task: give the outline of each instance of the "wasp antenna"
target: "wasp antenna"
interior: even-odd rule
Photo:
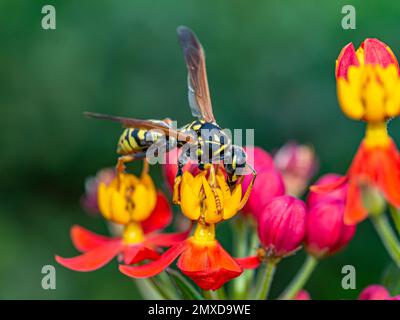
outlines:
[[[95,117],[96,113],[90,112],[85,111],[84,113],[83,111],[83,115],[87,117]]]
[[[256,171],[251,165],[247,164],[246,164],[249,169],[251,170],[253,175],[256,176],[257,172]]]
[[[84,112],[83,114],[87,117],[93,118],[104,119],[108,119],[109,117],[108,115],[96,113],[90,112]]]

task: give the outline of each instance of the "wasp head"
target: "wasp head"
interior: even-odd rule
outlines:
[[[224,159],[224,165],[228,178],[228,185],[233,186],[236,182],[239,176],[246,174],[247,158],[247,154],[242,147],[236,145],[232,145],[226,155]]]

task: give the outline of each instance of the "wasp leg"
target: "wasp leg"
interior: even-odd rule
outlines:
[[[143,166],[141,175],[143,178],[143,176],[148,174],[149,172],[149,164],[146,158],[147,157],[144,157],[143,162]]]
[[[239,205],[239,210],[241,210],[244,206],[248,200],[249,197],[251,193],[252,187],[253,189],[254,184],[257,174],[255,170],[250,166],[248,164],[248,166],[252,171],[252,178],[248,187]],[[241,180],[240,183],[243,181],[244,177],[245,176],[241,176]]]
[[[243,181],[243,177],[245,176],[241,176],[238,178],[236,174],[227,174],[227,183],[229,187],[229,188],[232,192],[235,186]]]
[[[143,159],[146,157],[146,153],[144,152],[134,154],[121,156],[118,159],[118,161],[116,167],[117,173],[119,174],[124,172],[126,168],[125,164],[133,161]]]
[[[180,186],[182,179],[183,172],[183,168],[187,161],[187,157],[185,153],[183,153],[179,156],[178,161],[178,170],[174,181],[172,202],[175,204],[180,204]]]
[[[217,215],[220,216],[223,214],[223,209],[222,202],[218,193],[216,189],[217,187],[216,175],[215,168],[213,164],[212,163],[209,167],[209,176],[208,181],[214,196],[216,205]]]

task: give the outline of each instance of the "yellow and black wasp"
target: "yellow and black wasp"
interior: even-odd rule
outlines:
[[[125,163],[131,162],[135,160],[145,159],[148,151],[150,147],[156,147],[157,150],[166,152],[174,148],[178,145],[178,140],[180,146],[188,142],[195,142],[194,138],[185,133],[174,130],[171,126],[171,120],[167,118],[163,120],[145,120],[121,117],[89,112],[83,113],[87,116],[100,119],[109,120],[121,123],[125,128],[119,139],[117,149],[117,153],[121,155],[118,159],[118,162],[116,167],[118,172],[124,171],[125,167]]]
[[[160,120],[143,120],[131,118],[125,118],[93,113],[85,113],[91,117],[112,120],[122,123],[125,129],[120,138],[117,151],[120,155],[116,169],[120,172],[124,170],[124,163],[145,158],[147,150],[156,144],[162,150],[167,151],[175,147],[183,148],[178,160],[178,169],[174,187],[173,202],[179,203],[179,187],[185,163],[189,160],[196,160],[200,170],[211,168],[214,173],[214,168],[212,164],[222,162],[228,177],[228,183],[230,187],[235,185],[239,177],[243,177],[247,166],[252,170],[253,178],[249,188],[253,185],[256,175],[255,170],[248,165],[246,161],[247,156],[243,148],[232,144],[230,138],[216,122],[213,113],[207,77],[204,51],[199,41],[193,32],[189,28],[182,26],[177,29],[178,36],[183,52],[188,72],[188,97],[192,115],[199,119],[179,129],[172,129],[170,119]]]

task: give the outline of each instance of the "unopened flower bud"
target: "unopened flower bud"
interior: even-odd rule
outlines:
[[[282,173],[287,193],[296,196],[301,196],[305,190],[310,180],[317,170],[318,162],[314,150],[311,146],[298,144],[295,142],[289,142],[280,148],[274,155],[274,160],[276,168]]]
[[[303,241],[305,234],[306,208],[305,204],[300,200],[287,195],[274,198],[266,206],[259,217],[258,222],[258,233],[260,241],[267,253],[267,256],[274,257],[282,257],[291,253],[297,249]]]
[[[271,199],[275,198],[275,197],[284,195],[285,191],[284,184],[281,175],[276,170],[272,169],[261,172],[258,172],[254,185],[249,198],[246,204],[243,209],[243,212],[251,214],[257,219]],[[243,191],[244,193],[247,189],[246,190],[244,186]]]
[[[321,257],[332,254],[342,249],[348,244],[355,234],[356,226],[354,225],[345,225],[343,219],[345,205],[343,201],[335,200],[329,200],[325,201],[321,201],[310,208],[307,215],[305,243],[307,251],[311,254],[317,257]]]
[[[284,195],[285,189],[283,179],[278,170],[276,170],[273,159],[265,150],[259,147],[247,146],[245,150],[247,154],[247,163],[255,169],[257,173],[257,177],[248,200],[242,211],[244,214],[252,214],[256,219],[262,211],[266,204],[274,197]],[[246,191],[252,178],[251,175],[246,175],[241,186],[244,193]]]
[[[367,287],[360,293],[360,294],[358,298],[360,300],[388,300],[390,297],[388,290],[384,287],[380,285],[371,285]]]
[[[310,192],[307,198],[307,204],[309,208],[311,208],[318,203],[322,202],[320,201],[333,200],[346,201],[347,185],[346,183],[332,191],[326,193],[322,193],[310,191]],[[341,179],[342,179],[342,176],[333,173],[329,173],[324,175],[318,179],[314,185],[315,186],[325,185],[329,185],[335,183]]]
[[[300,290],[295,297],[294,300],[311,300],[311,297],[309,293],[305,290]]]
[[[102,183],[109,185],[115,176],[115,168],[104,168],[97,172],[95,176],[88,177],[85,181],[85,193],[81,199],[81,203],[83,207],[87,212],[95,214],[95,213],[99,213],[98,202],[98,186]]]

